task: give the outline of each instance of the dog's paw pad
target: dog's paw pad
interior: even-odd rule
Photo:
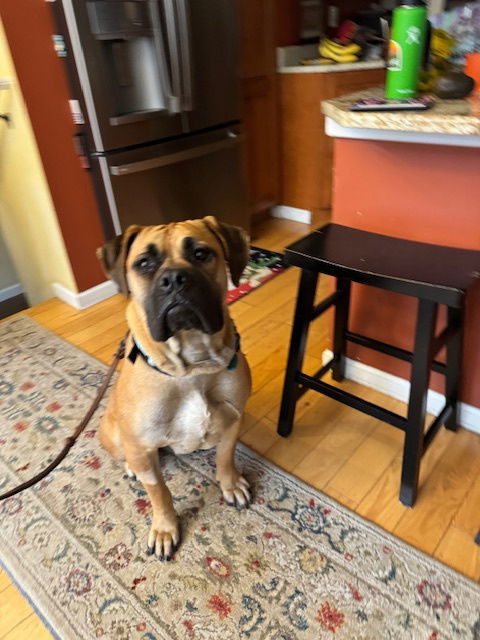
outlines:
[[[138,479],[137,478],[136,474],[132,471],[131,470],[125,462],[125,473],[124,478],[127,479],[127,478],[131,480],[131,481],[135,481]]]
[[[154,555],[161,561],[171,561],[180,543],[180,535],[178,527],[176,524],[172,525],[171,523],[163,525],[159,523],[155,527],[155,523],[152,527],[149,534],[146,555]]]
[[[248,508],[252,501],[252,497],[249,489],[249,485],[247,481],[243,476],[239,476],[238,479],[227,488],[222,487],[222,492],[225,503],[229,506],[233,506],[240,510],[246,508]]]

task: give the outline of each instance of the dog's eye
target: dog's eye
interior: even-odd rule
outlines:
[[[156,263],[152,257],[148,256],[142,256],[136,260],[133,266],[136,270],[144,273],[148,273],[156,268]]]
[[[208,248],[204,248],[200,247],[196,249],[195,248],[194,255],[195,259],[200,262],[204,262],[205,261],[210,257],[211,253],[211,252]]]

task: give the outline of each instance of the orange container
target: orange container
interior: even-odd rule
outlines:
[[[464,73],[469,76],[475,81],[474,92],[480,92],[480,52],[475,52],[466,55],[465,60],[465,64]]]

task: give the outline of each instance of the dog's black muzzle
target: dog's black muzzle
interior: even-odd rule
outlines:
[[[153,281],[146,305],[147,320],[152,338],[157,341],[165,341],[180,330],[197,329],[209,335],[218,332],[223,326],[222,296],[218,285],[210,280],[203,272],[197,269],[183,268],[170,268],[160,272]]]

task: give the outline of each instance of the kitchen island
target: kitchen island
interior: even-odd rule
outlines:
[[[322,106],[327,134],[334,137],[334,170],[332,220],[336,223],[373,232],[417,241],[480,250],[480,119],[472,115],[471,103],[466,100],[437,101],[433,108],[425,112],[353,113],[349,111],[349,104],[356,99],[381,95],[381,88],[359,92],[324,102]],[[409,350],[412,346],[416,306],[414,299],[358,285],[353,290],[350,324],[351,330]],[[467,301],[460,421],[463,426],[480,432],[480,285],[472,291]],[[355,345],[349,345],[349,376],[403,400],[408,396],[408,364]],[[431,378],[429,401],[429,410],[437,414],[443,405],[443,377],[434,373]],[[446,320],[443,308],[439,320],[439,331]]]

